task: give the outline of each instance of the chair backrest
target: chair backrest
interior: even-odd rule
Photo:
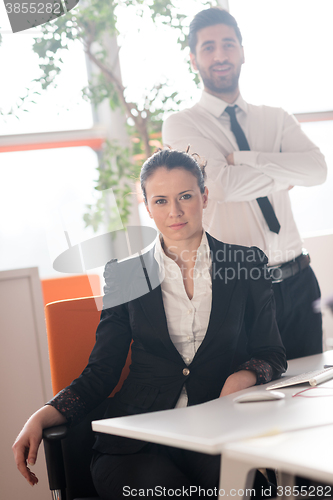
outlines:
[[[102,297],[89,297],[65,300],[50,303],[46,305],[45,311],[50,363],[53,393],[56,394],[71,383],[74,379],[78,377],[86,365],[91,351],[95,342],[95,334],[97,326],[99,322]],[[118,391],[127,377],[129,372],[129,367],[131,360],[130,350],[119,381],[111,396]],[[96,301],[99,302],[99,306],[96,305]]]
[[[87,297],[53,302],[46,305],[45,310],[51,372],[52,386],[54,395],[70,384],[72,380],[78,377],[87,363],[90,353],[95,342],[95,332],[99,322],[102,297]],[[102,418],[108,402],[104,401],[100,406],[94,410],[79,424],[70,428],[68,435],[62,442],[62,451],[67,485],[66,492],[67,500],[97,496],[91,478],[89,469],[92,453],[92,447],[94,439],[91,429],[91,421]],[[118,384],[110,396],[116,393],[121,387],[129,372],[129,366],[131,362],[131,350],[130,350]]]
[[[101,284],[99,275],[95,274],[88,275],[84,274],[85,275],[79,275],[60,277],[41,280],[42,289],[44,301],[44,305],[56,301],[68,299],[72,299],[82,297],[89,297],[101,294]]]

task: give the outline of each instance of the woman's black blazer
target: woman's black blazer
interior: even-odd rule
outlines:
[[[68,393],[76,409],[80,408],[81,415],[87,413],[109,395],[118,382],[132,340],[132,361],[129,375],[122,388],[110,401],[105,418],[169,409],[174,407],[185,383],[190,405],[200,404],[219,397],[223,385],[227,377],[234,371],[241,340],[247,338],[248,359],[254,358],[266,361],[273,367],[274,379],[284,372],[286,367],[285,351],[280,338],[275,318],[275,308],[271,283],[266,271],[267,258],[261,250],[222,243],[207,234],[212,258],[212,308],[206,336],[188,368],[169,336],[158,276],[158,268],[154,256],[154,248],[142,257],[120,263],[112,262],[107,264],[105,273],[106,281],[104,307],[96,334],[96,341],[87,366],[79,378],[64,390],[63,397]],[[144,446],[144,442],[99,433],[95,448],[104,453],[132,453]],[[128,273],[123,266],[130,266]],[[245,331],[246,337],[240,335]],[[130,297],[129,301],[121,303]]]

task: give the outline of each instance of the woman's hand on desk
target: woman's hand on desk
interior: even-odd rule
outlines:
[[[233,393],[247,388],[255,385],[257,381],[257,377],[255,372],[248,370],[241,370],[236,372],[229,376],[225,382],[221,392],[220,397],[226,396]]]
[[[37,457],[38,449],[42,439],[42,434],[44,428],[65,423],[66,419],[52,406],[46,405],[33,414],[26,423],[15,441],[12,447],[16,464],[18,469],[25,478],[32,486],[38,483],[38,477],[32,472],[28,466],[32,466],[35,464]]]

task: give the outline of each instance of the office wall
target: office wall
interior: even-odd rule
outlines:
[[[1,398],[0,427],[1,450],[0,463],[0,499],[5,500],[45,500],[51,497],[47,482],[44,452],[41,448],[34,471],[41,481],[33,489],[17,471],[11,447],[18,433],[29,416],[46,402],[52,395],[42,294],[37,268],[11,270],[0,272],[0,376]]]
[[[333,252],[333,234],[325,235],[312,237],[304,239],[304,246],[309,252],[311,259],[311,264],[317,276],[321,289],[323,299],[324,298],[333,294],[333,262],[332,258]],[[327,348],[333,348],[333,314],[327,308],[323,310],[323,324],[325,344]]]

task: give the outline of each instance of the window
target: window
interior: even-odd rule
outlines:
[[[57,254],[57,247],[59,243],[59,253],[64,250],[60,237],[60,233],[57,234],[50,249],[46,235],[50,235],[50,225],[56,220],[53,216],[54,211],[69,203],[73,207],[68,219],[63,222],[69,226],[74,223],[78,233],[85,227],[82,217],[86,204],[93,202],[93,182],[96,177],[97,155],[89,147],[83,147],[6,153],[1,153],[0,213],[2,213],[0,231],[0,252],[1,270],[23,267],[38,266],[41,278],[59,275],[52,267],[53,260]],[[87,238],[93,233],[88,231]]]
[[[245,53],[245,59],[240,82],[242,94],[248,102],[281,107],[293,114],[333,110],[333,75],[330,62],[330,51],[333,44],[333,33],[331,27],[331,20],[333,16],[333,3],[329,0],[324,0],[314,3],[310,0],[270,0],[229,0],[230,13],[236,18],[242,34]],[[331,139],[333,132],[333,121],[316,121],[301,124],[306,134],[318,145],[325,156],[328,167],[328,178],[325,184],[309,188],[296,187],[290,191],[290,195],[297,224],[302,236],[306,236],[333,232],[333,203],[332,199],[333,177],[333,154],[331,144]]]

